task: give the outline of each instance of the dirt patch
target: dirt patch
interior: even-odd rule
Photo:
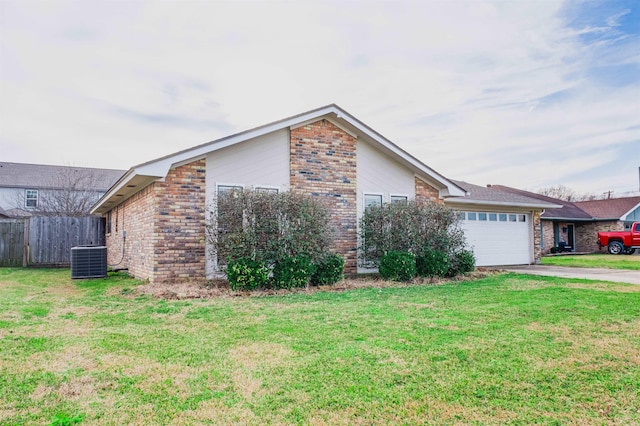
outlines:
[[[135,287],[132,291],[137,295],[150,295],[157,298],[172,300],[181,299],[249,297],[260,297],[274,295],[299,294],[310,294],[318,292],[341,292],[355,289],[374,288],[399,288],[420,285],[442,285],[479,279],[500,274],[503,272],[491,270],[479,269],[471,273],[452,278],[418,278],[408,283],[403,283],[383,280],[375,277],[349,278],[343,280],[332,286],[309,286],[304,288],[287,290],[283,289],[278,290],[266,289],[249,292],[243,291],[232,291],[227,281],[223,280],[216,280],[203,282],[199,281],[175,283],[167,283],[147,284]]]

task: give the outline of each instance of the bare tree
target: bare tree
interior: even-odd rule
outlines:
[[[571,202],[593,200],[601,198],[591,193],[578,193],[574,190],[563,185],[557,185],[559,186],[554,186],[543,188],[537,191],[539,194],[558,199]]]
[[[16,194],[15,204],[18,209],[37,215],[56,216],[87,216],[91,208],[104,192],[105,178],[101,170],[69,167],[59,169],[52,177],[46,188],[37,188],[37,195],[27,190]],[[35,195],[35,199],[31,198]]]

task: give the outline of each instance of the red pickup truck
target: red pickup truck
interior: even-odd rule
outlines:
[[[633,254],[636,249],[640,249],[640,222],[636,222],[632,226],[630,231],[598,232],[598,245],[600,249],[606,246],[610,254]]]

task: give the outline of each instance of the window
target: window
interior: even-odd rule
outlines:
[[[508,221],[507,220],[507,214],[503,213],[500,213],[499,216],[499,221],[504,222]]]
[[[256,192],[271,193],[277,194],[278,193],[278,189],[277,188],[263,187],[256,187],[255,190]]]
[[[523,215],[518,215],[518,221],[521,222],[526,222],[526,215],[522,214]]]
[[[111,210],[107,212],[106,223],[106,233],[109,234],[111,233],[112,219],[112,212]]]
[[[477,219],[477,213],[475,212],[468,212],[467,215],[468,220],[472,221],[476,221]]]
[[[464,212],[458,212],[457,215],[458,219],[464,221],[466,218],[466,213]]]
[[[371,206],[378,206],[378,207],[382,206],[382,195],[369,194],[365,194],[364,197],[364,205],[365,209]]]
[[[25,207],[28,208],[36,208],[38,205],[38,191],[36,190],[31,190],[27,189],[26,191],[25,189]]]
[[[390,200],[392,204],[397,203],[407,203],[409,197],[405,196],[391,195],[390,198]]]
[[[517,216],[514,214],[509,214],[509,222],[516,222],[517,220]]]
[[[483,221],[487,221],[487,213],[478,213],[478,220]]]
[[[219,193],[223,192],[236,191],[242,191],[242,186],[222,185],[218,185],[218,187],[217,188]]]
[[[497,221],[497,214],[495,213],[490,213],[489,216],[489,221]]]

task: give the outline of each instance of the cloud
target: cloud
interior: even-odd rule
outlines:
[[[112,2],[23,2],[7,0],[1,5],[0,98],[0,145],[2,160],[65,163],[122,168],[233,133],[335,102],[443,174],[480,184],[497,183],[525,187],[571,184],[578,190],[593,187],[630,188],[631,172],[605,173],[614,164],[640,163],[640,100],[638,28],[629,23],[638,16],[638,6],[631,2],[503,2],[499,1],[415,2],[188,2],[124,2],[113,8]],[[626,148],[636,144],[638,155]]]

